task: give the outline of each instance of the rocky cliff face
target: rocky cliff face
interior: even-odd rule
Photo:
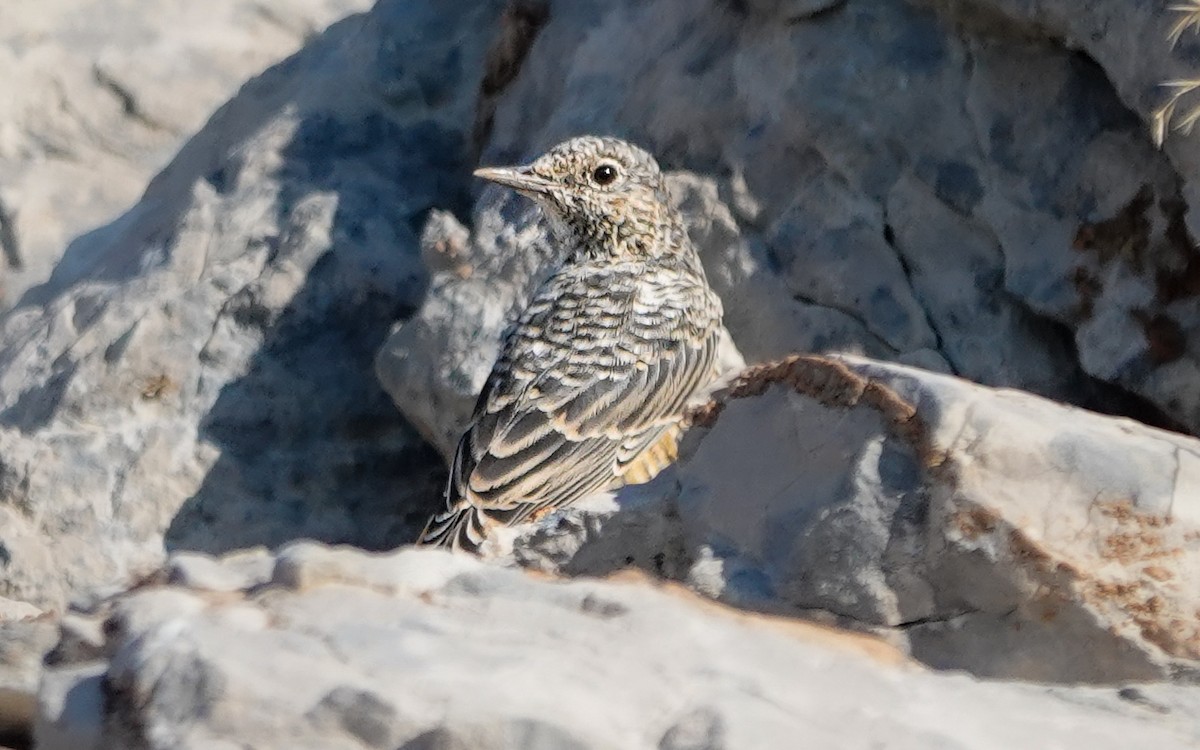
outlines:
[[[74,239],[105,224],[138,200],[149,178],[167,163],[182,144],[247,78],[294,52],[312,36],[339,18],[370,8],[369,0],[288,0],[260,3],[249,0],[214,0],[203,4],[164,0],[150,7],[93,0],[50,0],[34,3],[9,3],[0,30],[0,87],[6,91],[0,114],[0,310],[17,304],[26,290],[44,281]]]
[[[26,290],[0,323],[0,638],[28,646],[0,651],[0,726],[18,739],[34,721],[43,747],[294,747],[783,747],[806,735],[818,746],[867,746],[881,738],[911,745],[1128,744],[1153,732],[1165,748],[1200,742],[1194,682],[1200,662],[1200,410],[1196,139],[1172,134],[1158,151],[1150,135],[1163,81],[1190,74],[1196,40],[1167,45],[1172,12],[1132,2],[686,2],[387,1],[314,35],[299,53],[248,82],[187,142],[126,215],[72,241],[46,282]],[[472,166],[520,161],[581,131],[621,134],[657,153],[728,313],[729,362],[761,363],[697,413],[679,465],[652,483],[554,515],[505,539],[489,565],[407,550],[387,558],[305,544],[267,553],[300,537],[382,551],[408,542],[440,499],[442,463],[493,360],[499,332],[555,254],[536,211],[516,195],[471,184]],[[721,602],[720,610],[634,583],[552,583],[498,568],[507,564],[572,576],[640,567]],[[759,618],[814,619],[873,634],[892,645],[790,624],[782,636]],[[178,78],[163,74],[129,102],[167,101]],[[472,682],[477,670],[513,676],[507,699]],[[60,633],[35,707],[36,657]],[[1106,686],[1073,688],[987,682],[987,677]],[[644,676],[648,692],[635,700],[620,691]],[[930,675],[928,667],[965,669],[971,676]],[[869,704],[879,723],[854,721]],[[663,628],[684,634],[666,649]],[[597,674],[583,689],[567,677]]]

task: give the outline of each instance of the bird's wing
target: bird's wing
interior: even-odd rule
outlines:
[[[517,523],[533,510],[557,507],[609,486],[645,449],[652,446],[677,423],[690,396],[711,378],[720,319],[720,303],[706,285],[692,277],[663,271],[635,273],[628,269],[602,267],[564,270],[543,285],[508,338],[478,402],[472,426],[463,437],[446,500],[471,499],[491,517],[503,523]]]

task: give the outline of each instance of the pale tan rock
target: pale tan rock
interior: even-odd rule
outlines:
[[[97,588],[126,585],[160,568],[167,549],[216,555],[257,545],[272,546],[303,536],[382,549],[412,539],[437,503],[443,472],[435,454],[390,403],[371,374],[371,362],[396,315],[415,308],[426,288],[412,218],[466,187],[470,121],[497,2],[462,2],[459,14],[438,3],[386,2],[313,35],[302,52],[246,83],[151,183],[137,208],[101,230],[81,237],[28,303],[0,317],[0,549],[5,550],[0,595],[52,609],[94,596]],[[198,587],[230,588],[239,581],[201,581],[203,561],[175,572]],[[206,9],[194,32],[217,34],[217,25],[234,4]],[[243,25],[229,31],[227,43],[237,49],[263,21],[255,10]],[[129,74],[155,76],[152,60]],[[179,7],[183,22],[200,12]]]
[[[258,748],[465,747],[504,750],[511,748],[793,748],[799,736],[814,747],[999,748],[1042,746],[1115,749],[1146,742],[1161,748],[1189,747],[1196,734],[1196,691],[1152,686],[1118,697],[1115,690],[1043,687],[929,672],[873,638],[786,619],[741,613],[639,575],[610,580],[556,581],[486,565],[473,557],[413,548],[385,556],[305,544],[284,550],[281,556],[310,571],[304,586],[260,589],[160,620],[158,601],[139,593],[115,603],[140,625],[112,633],[111,659],[92,667],[58,665],[44,680],[37,747],[47,750],[87,747],[172,748],[252,746]],[[221,613],[229,608],[258,610],[268,627],[247,627]],[[86,700],[103,683],[106,701]],[[386,590],[377,584],[388,580],[412,583]]]
[[[34,618],[42,614],[42,610],[26,602],[12,600],[10,599],[0,598],[0,622],[17,621]]]
[[[1015,391],[990,389],[952,377],[865,359],[800,357],[751,369],[695,417],[698,425],[684,441],[678,466],[652,485],[619,493],[614,508],[570,510],[516,536],[514,559],[544,570],[596,574],[635,563],[683,581],[707,595],[748,608],[820,617],[884,634],[927,664],[996,677],[1042,681],[1089,682],[1181,678],[1200,673],[1200,635],[1195,614],[1200,608],[1200,440],[1096,415]]]

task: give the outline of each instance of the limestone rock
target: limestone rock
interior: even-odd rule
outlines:
[[[1196,429],[1200,378],[1192,378],[1185,215],[1191,188],[1182,138],[1160,155],[1149,146],[1144,122],[1152,107],[1129,93],[1156,74],[1130,56],[1163,42],[1141,8],[1132,26],[1100,23],[1118,6],[1095,2],[1070,14],[1053,4],[790,3],[500,3],[385,3],[314,38],[305,51],[250,84],[191,141],[125,217],[78,240],[50,279],[0,322],[0,542],[13,555],[0,594],[41,604],[62,603],[98,581],[133,577],[159,564],[164,529],[171,545],[217,552],[307,535],[383,548],[409,539],[435,501],[442,471],[419,435],[444,452],[456,437],[503,328],[553,253],[531,205],[501,189],[484,189],[472,204],[468,171],[478,161],[510,164],[580,131],[608,131],[639,140],[675,172],[671,182],[725,305],[734,345],[752,362],[800,351],[844,351],[904,362],[1164,424]],[[362,371],[395,321],[402,323],[375,360],[380,380],[405,415],[400,419]],[[1053,29],[1094,51],[1095,63],[1064,47]],[[1119,257],[1144,245],[1152,263]]]
[[[682,0],[657,0],[628,6],[597,2],[547,3],[544,22],[507,85],[490,96],[482,162],[499,165],[526,160],[562,138],[584,131],[617,133],[645,145],[673,170],[697,223],[714,229],[707,265],[729,306],[728,325],[739,350],[751,361],[765,361],[797,351],[850,352],[951,372],[985,384],[1017,387],[1077,405],[1195,432],[1200,428],[1200,377],[1195,377],[1200,319],[1190,280],[1196,254],[1190,228],[1194,169],[1183,138],[1173,138],[1165,154],[1154,150],[1148,126],[1157,76],[1181,74],[1181,64],[1146,65],[1170,56],[1162,32],[1173,17],[1155,6],[1126,9],[1122,3],[915,3],[899,0],[821,7],[818,14],[785,20],[787,3],[689,3]],[[489,188],[476,203],[466,261],[440,273],[415,318],[390,341],[379,362],[380,378],[406,414],[440,447],[457,433],[506,315],[519,304],[529,268],[514,269],[512,255],[544,259],[546,242],[527,206]],[[1074,49],[1096,50],[1094,60]]]
[[[34,606],[26,602],[12,600],[4,598],[0,598],[0,622],[10,622],[31,619],[43,614],[41,610]]]
[[[57,629],[51,618],[43,616],[30,616],[26,613],[19,617],[0,618],[0,746],[16,746],[28,742],[28,735],[36,717],[37,695],[43,657],[56,641]]]
[[[421,300],[427,279],[419,259],[417,229],[429,208],[461,206],[469,177],[471,116],[492,26],[502,3],[383,1],[371,13],[347,19],[314,38],[302,52],[247,84],[152,182],[138,206],[116,222],[75,242],[49,279],[0,320],[0,505],[1,595],[56,609],[98,586],[127,582],[160,566],[165,546],[217,553],[257,545],[274,546],[300,535],[385,549],[410,540],[438,501],[443,472],[436,455],[397,412],[371,374],[371,363],[393,320],[409,316]]]
[[[310,565],[301,551],[220,559],[182,554],[161,571],[165,547],[215,555],[307,537],[383,550],[408,541],[439,501],[443,454],[456,438],[505,325],[555,253],[531,204],[505,190],[473,186],[472,166],[521,162],[568,135],[602,131],[634,139],[658,155],[727,310],[731,360],[769,361],[799,351],[871,356],[769,370],[761,393],[743,390],[690,439],[683,463],[653,483],[558,514],[514,540],[514,559],[554,571],[600,572],[638,564],[740,608],[818,617],[880,633],[926,664],[1031,680],[1111,682],[1194,675],[1197,546],[1193,440],[941,375],[935,371],[1194,432],[1200,429],[1195,263],[1196,147],[1178,135],[1156,152],[1147,136],[1159,80],[1186,72],[1194,41],[1165,50],[1169,13],[1113,1],[911,2],[386,0],[312,38],[303,51],[249,83],[176,156],[125,216],[74,241],[46,283],[28,290],[0,323],[0,596],[63,612],[55,672],[43,683],[40,735],[48,746],[135,743],[215,747],[238,730],[188,725],[195,708],[244,705],[258,733],[272,714],[324,732],[329,746],[578,743],[759,746],[757,731],[831,739],[830,726],[862,727],[860,705],[819,703],[862,696],[898,713],[860,744],[909,732],[928,706],[975,694],[964,723],[927,730],[947,739],[1013,746],[1028,738],[997,717],[1030,714],[1042,739],[1078,723],[1074,737],[1120,746],[1132,721],[1167,746],[1183,737],[1190,693],[1161,685],[1124,694],[978,684],[963,676],[886,677],[843,681],[815,655],[791,661],[769,649],[755,657],[812,675],[805,727],[723,684],[693,693],[702,637],[646,704],[669,718],[651,727],[637,705],[622,708],[641,739],[611,738],[620,722],[550,712],[540,693],[489,724],[435,725],[431,705],[399,702],[397,691],[428,682],[450,702],[475,673],[464,667],[437,682],[433,661],[377,672],[330,647],[329,632],[413,614],[415,626],[364,642],[365,654],[404,638],[447,659],[480,622],[505,645],[525,622],[512,603],[601,584],[546,585],[509,573],[341,554]],[[133,126],[118,153],[166,148],[190,116],[157,97],[130,52],[105,58],[85,109],[119,125],[141,113],[174,125],[160,138]],[[287,690],[315,684],[314,694],[288,697],[257,668],[240,673],[210,660],[225,640],[291,663]],[[34,190],[20,201],[0,189],[0,246],[38,220]],[[456,608],[438,615],[405,586],[425,575],[432,591],[458,573]],[[27,159],[11,128],[0,123],[0,159]],[[79,154],[92,150],[83,125],[53,136]],[[693,616],[675,610],[635,632],[647,638]],[[77,187],[135,179],[83,160],[94,174]],[[498,666],[508,653],[468,639],[475,661]],[[614,674],[593,650],[571,673]],[[99,216],[58,208],[73,192],[42,201],[90,226]],[[546,632],[569,634],[578,622],[550,613]],[[571,695],[562,671],[547,671],[548,691]],[[120,717],[97,715],[115,685]],[[746,713],[722,713],[718,697],[745,702]],[[111,614],[112,631],[87,618],[93,610]]]
[[[219,561],[203,554],[183,552],[172,555],[166,570],[166,577],[168,582],[192,589],[219,592],[243,590],[270,581],[274,560],[263,547],[251,550],[242,550],[223,556]]]
[[[111,220],[137,200],[149,178],[166,163],[183,142],[198,130],[214,109],[233,95],[245,79],[297,50],[304,42],[334,21],[370,7],[369,0],[273,0],[269,5],[245,0],[212,0],[201,5],[175,0],[115,6],[104,0],[43,0],[7,3],[0,35],[0,88],[7,94],[0,104],[0,310],[16,304],[26,289],[45,280],[71,240]]]
[[[1040,687],[924,671],[875,639],[816,626],[735,612],[672,587],[636,580],[551,582],[440,551],[410,549],[385,556],[299,543],[280,552],[272,586],[234,597],[162,586],[133,592],[113,602],[107,660],[53,667],[44,681],[37,747],[47,750],[117,747],[130,749],[252,746],[258,748],[601,748],[794,747],[798,736],[815,747],[992,748],[1051,746],[1067,748],[1188,747],[1198,735],[1196,689],[1151,686],[1126,690]],[[91,700],[103,683],[107,701]]]
[[[572,510],[516,537],[514,551],[518,561],[552,571],[595,574],[637,563],[740,607],[819,617],[884,633],[925,663],[989,676],[1042,681],[1099,682],[1197,676],[1200,668],[1200,440],[1088,413],[1018,392],[985,388],[951,377],[868,360],[800,357],[752,369],[695,417],[701,426],[688,434],[677,467],[609,508]]]

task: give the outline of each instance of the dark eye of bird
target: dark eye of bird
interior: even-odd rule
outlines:
[[[616,178],[618,174],[616,167],[609,163],[603,163],[596,167],[593,172],[592,177],[595,183],[601,186],[605,186],[611,184]]]

